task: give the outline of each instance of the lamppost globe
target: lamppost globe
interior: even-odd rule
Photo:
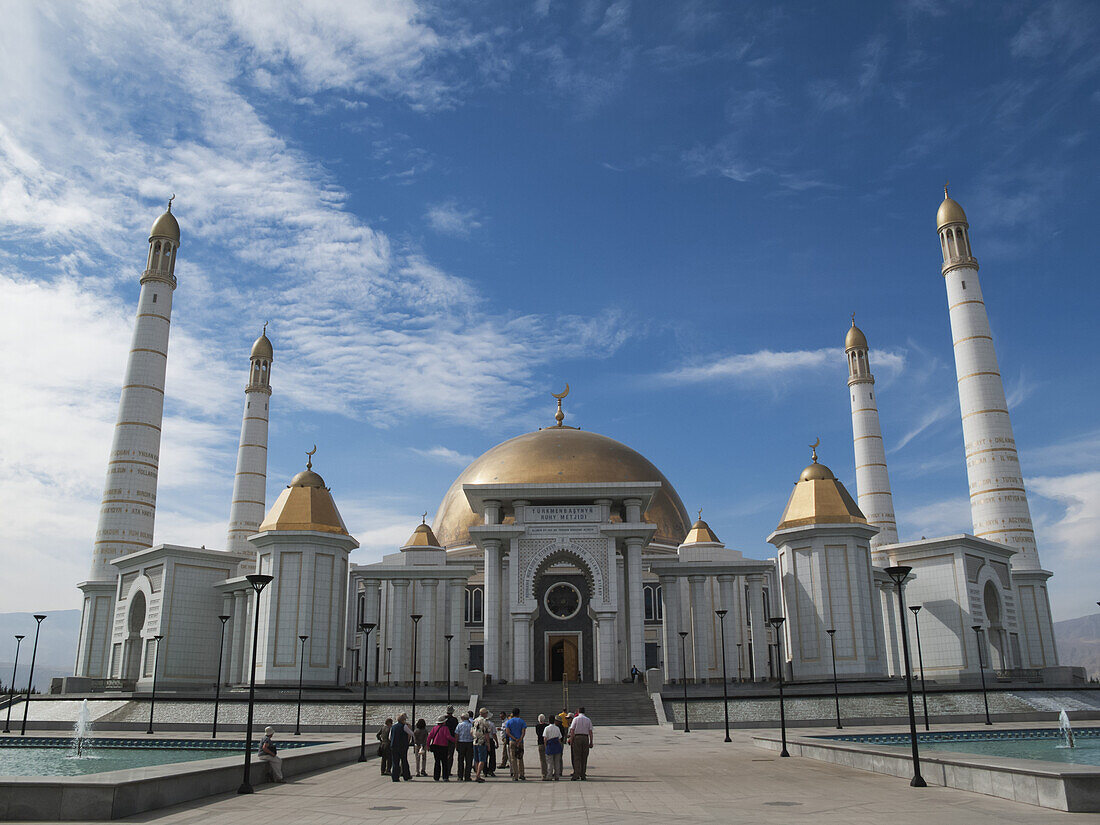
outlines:
[[[376,627],[376,623],[360,622],[359,630],[365,634],[364,645],[363,684],[361,715],[361,746],[358,761],[363,762],[367,761],[366,748],[366,720],[368,669],[366,658],[369,651],[369,637],[372,630]]]
[[[253,732],[258,634],[260,610],[260,597],[264,589],[273,581],[274,577],[266,574],[250,574],[245,577],[255,593],[254,622],[254,630],[250,674],[249,700],[248,707],[246,729],[243,746],[244,753],[243,774],[242,784],[238,788],[238,794],[249,794],[254,792],[250,782],[251,738]]]
[[[780,702],[781,739],[782,743],[780,757],[790,757],[787,747],[785,721],[785,707],[783,685],[784,687],[783,674],[784,668],[782,650],[782,634],[781,629],[786,617],[770,617],[767,622],[775,629],[777,650],[777,665]]]
[[[914,787],[927,787],[920,771],[919,750],[917,737],[913,694],[911,661],[909,652],[907,623],[905,618],[906,610],[904,596],[904,582],[913,569],[909,566],[899,565],[886,568],[885,571],[895,584],[898,597],[898,617],[901,630],[906,679],[907,695],[914,774],[910,785]]]

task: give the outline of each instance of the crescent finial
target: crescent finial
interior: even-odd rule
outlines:
[[[570,384],[566,383],[564,391],[560,393],[551,393],[552,397],[560,400],[564,398],[569,395],[570,389],[569,385]]]
[[[168,200],[167,209],[168,213],[169,212],[171,211],[172,203],[175,197],[176,197],[175,193],[173,193]]]
[[[556,426],[562,428],[565,415],[562,409],[562,399],[569,395],[570,389],[569,385],[567,382],[565,388],[561,393],[550,393],[557,401],[557,409],[555,414]]]
[[[817,447],[820,446],[820,438],[818,437],[814,444],[810,445],[812,450],[812,459],[813,463],[817,463],[818,459],[816,451]]]
[[[310,470],[312,469],[312,465],[311,458],[316,454],[318,445],[314,444],[313,449],[306,452],[307,458],[307,469]]]

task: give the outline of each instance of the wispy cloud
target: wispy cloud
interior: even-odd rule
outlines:
[[[660,374],[659,379],[681,384],[700,383],[728,383],[743,380],[748,381],[782,377],[805,371],[843,372],[847,368],[843,348],[824,348],[814,350],[778,351],[768,350],[719,356],[682,366]],[[891,375],[898,373],[904,368],[905,356],[896,352],[883,351],[875,353],[875,369]]]
[[[1010,43],[1011,52],[1015,57],[1044,58],[1053,55],[1066,60],[1072,52],[1092,41],[1096,16],[1096,7],[1070,0],[1052,0],[1042,4],[1029,15]]]
[[[439,233],[456,237],[467,237],[475,230],[481,228],[482,224],[478,217],[477,211],[473,209],[462,209],[454,199],[431,205],[426,213],[425,218],[432,229]]]
[[[411,448],[413,452],[424,457],[450,465],[465,467],[474,460],[474,456],[463,454],[453,449],[442,446],[436,446],[429,449]]]

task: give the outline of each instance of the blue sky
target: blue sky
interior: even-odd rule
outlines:
[[[367,562],[400,544],[470,458],[508,437],[552,422],[552,393],[571,383],[567,422],[618,438],[651,458],[728,544],[760,558],[815,437],[823,460],[853,489],[852,446],[842,342],[853,310],[870,342],[902,538],[971,530],[957,396],[934,216],[947,178],[968,215],[1025,472],[1056,619],[1094,612],[1100,485],[1095,343],[1098,89],[1100,9],[1088,2],[675,3],[613,2],[234,2],[222,4],[15,3],[0,37],[0,334],[7,357],[0,400],[0,496],[10,533],[0,549],[10,611],[70,607],[87,568],[148,231],[170,193],[183,231],[173,323],[157,529],[158,541],[220,546],[225,535],[248,347],[266,319],[276,350],[268,500],[302,464],[310,445]]]

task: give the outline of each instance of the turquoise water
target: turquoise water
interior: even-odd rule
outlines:
[[[0,738],[0,776],[75,776],[223,757],[243,757],[243,741],[224,740],[220,741],[99,738],[87,740],[88,744],[78,756],[71,740],[54,737],[27,737],[26,739]],[[325,743],[316,741],[276,742],[281,751]],[[253,741],[253,753],[259,742]]]
[[[954,731],[918,733],[918,742],[923,749],[1048,761],[1061,763],[1100,766],[1100,728],[1087,727],[1074,730],[1075,748],[1066,747],[1061,731],[1054,729],[1026,729],[995,731]],[[909,734],[877,734],[821,737],[831,739],[906,748],[910,746]]]

